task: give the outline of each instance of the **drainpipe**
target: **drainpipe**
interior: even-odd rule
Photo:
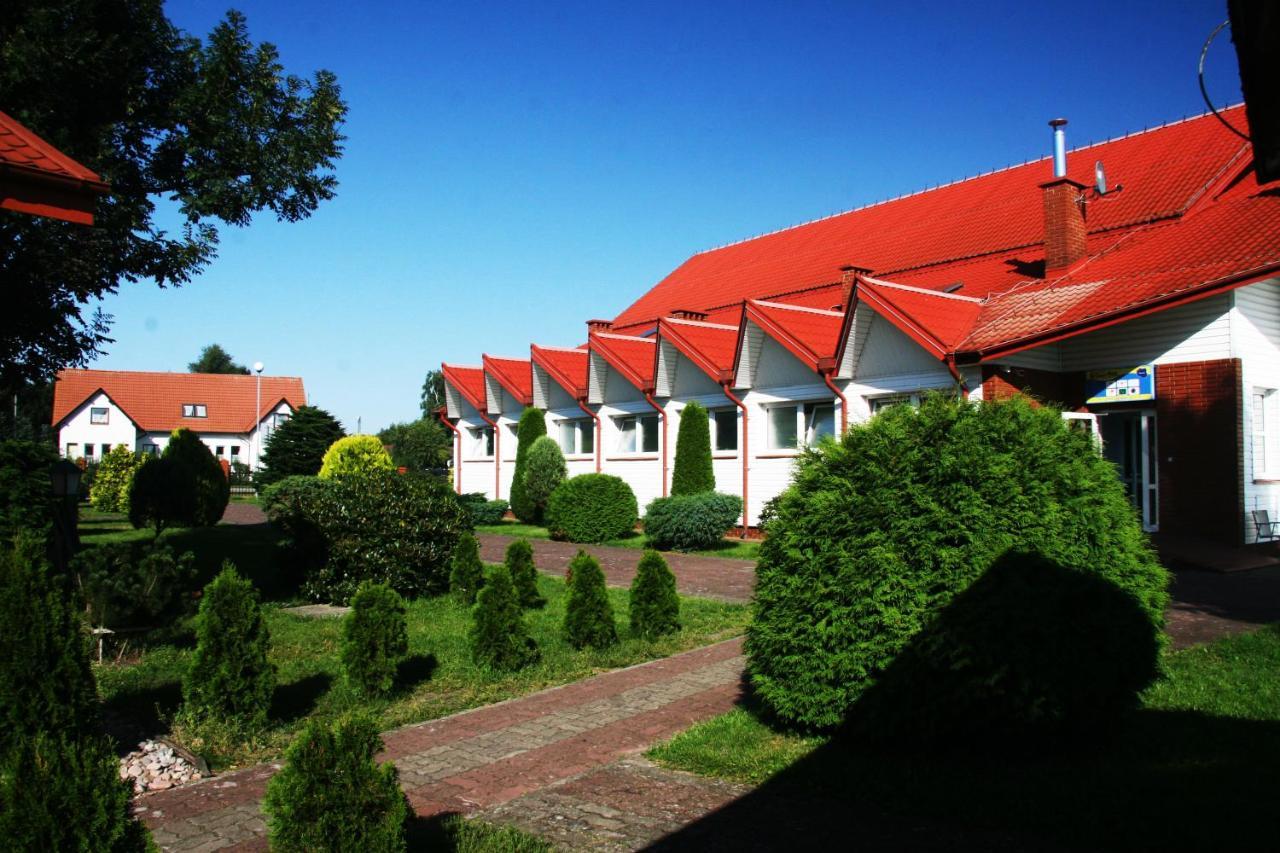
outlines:
[[[486,414],[477,410],[480,417],[493,429],[495,448],[494,464],[495,478],[495,500],[500,499],[500,432],[497,423],[489,418]]]
[[[580,409],[591,417],[595,423],[595,439],[594,443],[595,455],[595,469],[596,473],[601,473],[601,424],[599,415],[591,410],[586,406],[581,398],[575,400]]]
[[[959,371],[954,353],[949,353],[946,357],[945,362],[952,376],[963,393],[967,396],[970,390],[960,371]]]
[[[836,387],[832,381],[830,372],[823,372],[821,375],[826,385],[840,402],[841,420],[841,437],[847,431],[848,423],[848,404],[845,395]]]
[[[743,401],[731,392],[728,383],[721,384],[723,394],[738,406],[742,413],[742,440],[741,444],[742,466],[742,491],[743,509],[741,538],[745,539],[747,535],[748,519],[748,485],[749,481],[748,472],[748,437],[749,433],[748,426],[748,411]]]
[[[646,400],[660,415],[662,422],[662,496],[666,497],[668,493],[668,419],[665,411],[653,398],[649,391],[642,392]]]
[[[454,457],[455,467],[455,489],[456,493],[461,494],[461,435],[456,425],[449,421],[444,411],[438,413],[439,420],[449,429],[454,433],[455,439],[455,453]]]

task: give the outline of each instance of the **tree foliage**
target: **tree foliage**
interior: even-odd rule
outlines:
[[[679,601],[675,577],[662,556],[654,550],[646,550],[638,564],[637,571],[630,588],[629,610],[631,631],[636,636],[651,639],[679,631]]]
[[[318,476],[322,479],[332,479],[365,476],[392,471],[394,467],[391,458],[378,438],[372,435],[351,435],[340,439],[333,443],[324,454]]]
[[[557,442],[549,436],[540,436],[531,445],[525,460],[522,481],[526,500],[533,506],[536,517],[543,518],[551,495],[555,490],[567,477],[567,466],[562,452]]]
[[[215,258],[220,225],[246,226],[256,212],[269,211],[282,221],[302,220],[336,192],[332,169],[342,150],[340,127],[347,112],[334,74],[321,70],[309,79],[286,73],[275,45],[251,42],[244,16],[232,10],[204,41],[181,31],[166,18],[161,0],[9,0],[0,19],[0,103],[9,114],[110,183],[110,193],[98,201],[94,228],[0,211],[0,274],[9,296],[0,324],[0,380],[45,378],[63,366],[83,364],[109,342],[109,318],[99,310],[86,317],[85,308],[123,283],[149,279],[165,287],[187,283]],[[159,203],[179,219],[179,229],[171,233],[159,226]]]
[[[51,535],[57,504],[51,488],[51,469],[58,459],[49,446],[26,440],[7,440],[0,443],[0,542],[9,543],[17,532],[28,529],[45,541]]]
[[[568,569],[571,577],[564,620],[564,634],[569,643],[576,648],[606,648],[617,643],[618,637],[611,604],[608,597],[604,573],[596,559],[582,550],[570,562]]]
[[[378,433],[378,439],[389,448],[393,464],[410,470],[425,471],[440,468],[446,464],[451,454],[451,442],[443,427],[435,417],[426,417],[412,422],[393,424]]]
[[[540,656],[536,643],[529,635],[524,622],[520,603],[509,572],[505,566],[496,566],[490,572],[477,596],[469,638],[473,660],[480,665],[503,671],[515,671],[536,662]]]
[[[522,413],[517,425],[517,444],[516,463],[509,496],[512,512],[521,521],[527,523],[537,523],[541,521],[539,509],[528,497],[525,488],[524,475],[527,456],[530,448],[538,438],[546,435],[545,411],[534,407],[527,407]]]
[[[185,428],[174,430],[162,455],[146,462],[135,472],[129,492],[129,514],[131,523],[136,529],[149,525],[155,527],[157,536],[168,527],[204,527],[216,525],[221,519],[230,498],[230,484],[218,461],[196,434]]]
[[[313,406],[300,406],[291,416],[270,433],[261,457],[261,467],[254,477],[255,484],[261,488],[268,486],[286,477],[295,475],[316,476],[320,471],[326,451],[345,434],[342,425],[326,410]]]
[[[429,370],[426,374],[420,396],[420,405],[423,415],[423,419],[430,420],[436,419],[438,410],[445,405],[444,377],[442,371],[436,370]]]
[[[511,576],[521,606],[525,608],[539,608],[545,605],[546,601],[537,588],[538,573],[535,564],[532,546],[527,539],[519,538],[510,543],[506,549],[504,562]]]
[[[189,372],[207,374],[217,374],[250,375],[250,371],[246,366],[236,363],[230,354],[217,343],[205,346],[196,360],[188,365]]]
[[[341,657],[348,679],[360,693],[371,696],[386,696],[394,686],[398,663],[408,653],[408,640],[405,601],[391,588],[384,584],[364,582],[351,600],[351,612],[344,618]]]
[[[707,410],[694,400],[684,406],[680,414],[677,442],[671,485],[671,495],[675,496],[714,491],[715,483],[710,445],[710,430]]]
[[[634,493],[624,480],[613,475],[588,473],[573,477],[563,482],[552,495],[547,505],[546,522],[552,536],[573,542],[597,543],[620,537],[632,531],[637,520],[638,509]]]
[[[100,461],[90,490],[89,500],[92,506],[100,512],[128,512],[133,476],[147,460],[146,456],[131,449],[125,444],[119,444],[112,448]]]

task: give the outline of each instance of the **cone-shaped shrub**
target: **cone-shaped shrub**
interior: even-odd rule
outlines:
[[[230,483],[216,457],[194,432],[185,428],[174,430],[162,455],[162,461],[175,467],[182,490],[176,497],[183,508],[182,519],[191,526],[203,527],[216,525],[221,519],[230,498]]]
[[[408,652],[408,642],[405,603],[398,593],[385,584],[366,582],[360,586],[351,602],[352,611],[344,618],[341,657],[348,679],[359,692],[371,696],[383,696],[389,693],[394,685],[398,663]]]
[[[618,639],[612,608],[607,593],[604,574],[597,560],[584,551],[579,551],[569,564],[572,580],[569,587],[564,623],[564,633],[570,644],[579,649],[586,647],[605,648],[616,643]]]
[[[548,436],[540,436],[531,446],[527,454],[522,482],[527,500],[534,506],[537,517],[541,519],[544,515],[547,503],[552,493],[567,478],[567,466],[562,452],[556,441]]]
[[[710,444],[710,429],[707,410],[697,402],[690,402],[681,409],[670,495],[684,495],[715,491],[715,485]]]
[[[525,539],[517,539],[508,546],[505,555],[505,564],[511,576],[521,606],[525,608],[541,608],[546,602],[537,589],[537,570],[534,562],[532,545]]]
[[[505,671],[515,671],[537,661],[540,655],[534,640],[528,635],[519,601],[510,574],[505,566],[496,566],[490,573],[483,588],[479,592],[472,613],[472,624],[469,634],[472,657],[477,664]]]
[[[271,850],[312,853],[358,851],[373,853],[395,853],[406,849],[405,823],[411,811],[399,786],[397,769],[389,762],[379,765],[373,757],[384,747],[375,725],[368,717],[358,716],[341,720],[332,728],[316,720],[309,721],[288,749],[285,766],[271,779],[263,802]]]
[[[517,444],[516,465],[513,475],[510,496],[511,511],[521,521],[527,523],[541,523],[541,510],[528,496],[525,486],[525,466],[529,449],[538,438],[546,435],[545,411],[535,407],[528,407],[523,411],[517,426]]]
[[[254,733],[265,726],[275,683],[274,669],[268,661],[269,638],[253,585],[239,576],[233,564],[227,561],[219,575],[205,587],[196,622],[196,648],[183,684],[184,716],[196,723],[213,722],[239,733]]]
[[[635,636],[651,639],[678,631],[679,600],[676,588],[676,581],[664,558],[654,550],[646,550],[641,559],[631,586],[629,603],[631,630]]]
[[[484,583],[484,570],[480,559],[478,541],[473,534],[463,533],[454,550],[451,560],[451,570],[449,580],[449,590],[467,604],[475,603],[477,593]]]
[[[352,435],[337,439],[325,453],[318,476],[325,480],[374,474],[394,470],[392,459],[376,436],[370,435]]]

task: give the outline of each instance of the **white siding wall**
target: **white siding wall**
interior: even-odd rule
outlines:
[[[483,445],[476,440],[472,430],[480,429],[488,426],[470,403],[458,395],[456,404],[459,415],[456,425],[461,434],[461,452],[459,462],[461,466],[461,493],[482,492],[490,499],[494,499],[494,459],[483,456]]]
[[[101,459],[101,448],[104,443],[113,446],[124,444],[132,449],[136,446],[138,431],[135,425],[120,408],[110,401],[106,394],[100,392],[72,412],[59,430],[59,453],[74,459],[84,457],[86,444],[94,444],[93,459]],[[108,408],[108,424],[91,424],[91,408]],[[69,451],[70,443],[76,446]]]
[[[1271,280],[1236,290],[1230,321],[1233,356],[1241,358],[1243,394],[1243,456],[1245,541],[1256,541],[1256,531],[1250,513],[1256,509],[1268,510],[1272,519],[1280,519],[1280,481],[1255,477],[1260,466],[1255,465],[1253,431],[1253,388],[1280,389],[1280,282]],[[1267,466],[1278,470],[1264,473],[1280,474],[1280,464]],[[1269,429],[1280,429],[1280,423],[1267,424]],[[1280,406],[1272,405],[1272,413],[1280,412]],[[1272,440],[1272,447],[1280,446],[1280,442]]]
[[[859,381],[902,374],[916,374],[936,370],[942,363],[928,353],[918,344],[883,317],[873,314],[871,320],[865,327],[865,343],[861,339],[861,330],[855,326],[854,332],[857,336],[850,343],[857,348],[854,376]]]
[[[504,500],[509,500],[518,446],[518,437],[514,429],[523,412],[524,406],[503,388],[499,388],[500,392],[495,398],[499,401],[500,411],[491,417],[497,422],[501,438],[500,447],[501,462],[499,475],[501,482],[501,489],[498,497]]]
[[[246,464],[250,464],[255,470],[260,466],[260,461],[265,444],[271,433],[274,415],[290,415],[292,411],[291,407],[286,403],[282,401],[265,416],[248,440],[248,451],[251,455],[251,460],[246,460]]]
[[[831,402],[834,396],[829,388],[819,381],[815,383],[816,375],[810,371],[808,383],[781,387],[755,388],[741,395],[749,414],[749,478],[748,515],[749,524],[755,525],[766,502],[780,493],[791,482],[797,451],[771,449],[768,444],[768,408],[775,403]],[[763,375],[770,365],[765,357],[761,359],[758,375]],[[836,403],[835,421],[838,430],[840,421],[838,399]],[[731,491],[740,494],[740,484]],[[784,349],[783,354],[795,361]]]

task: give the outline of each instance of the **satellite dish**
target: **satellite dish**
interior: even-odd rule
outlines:
[[[254,363],[253,369],[256,373],[261,374],[264,369],[264,364],[260,361]]]
[[[1105,195],[1107,192],[1107,184],[1105,172],[1102,162],[1100,160],[1095,162],[1095,189],[1099,195]]]

